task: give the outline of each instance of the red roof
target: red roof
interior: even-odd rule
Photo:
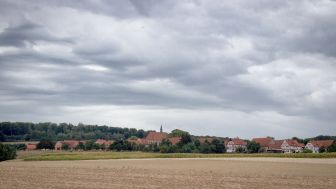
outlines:
[[[103,145],[108,146],[112,144],[113,142],[112,141],[108,141],[103,139],[99,139],[94,143],[100,144],[98,145]]]
[[[84,142],[85,141],[70,140],[65,140],[63,141],[57,141],[55,145],[55,149],[59,149],[61,148],[63,144],[68,144],[70,149],[73,149],[77,147],[80,142]]]
[[[37,145],[32,143],[30,143],[26,144],[26,146],[27,148],[25,149],[30,150],[35,150],[37,147]]]
[[[321,140],[315,141],[313,140],[308,142],[310,143],[315,147],[320,147],[318,148],[322,147],[326,148],[332,145],[334,142],[333,140]]]
[[[169,140],[169,141],[174,145],[181,141],[181,137],[172,137],[167,139]]]
[[[73,148],[77,147],[77,146],[79,143],[79,141],[75,140],[65,140],[62,142],[69,145],[69,148]]]
[[[167,133],[155,132],[149,132],[149,133],[146,138],[146,140],[153,141],[161,142],[162,140],[167,138]]]
[[[232,139],[232,140],[235,146],[236,145],[247,145],[247,142],[243,140],[238,138],[236,138]]]
[[[288,146],[300,147],[304,147],[305,145],[301,143],[300,143],[296,140],[286,140],[286,142],[290,145]]]
[[[149,143],[150,142],[146,139],[142,139],[140,138],[136,140],[136,143],[142,145],[148,145]]]
[[[269,144],[268,147],[272,150],[280,150],[281,148],[282,143],[283,145],[284,140],[275,140]]]
[[[268,146],[272,143],[273,139],[269,137],[265,137],[267,138],[253,138],[252,141],[254,141],[259,144],[260,144],[261,147],[270,147]]]

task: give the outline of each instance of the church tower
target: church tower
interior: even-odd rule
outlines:
[[[162,125],[161,123],[160,132],[161,134],[163,132]]]

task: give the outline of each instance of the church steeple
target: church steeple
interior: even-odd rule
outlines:
[[[163,132],[162,125],[161,123],[160,132],[161,134]]]

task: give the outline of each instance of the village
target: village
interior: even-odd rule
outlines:
[[[294,139],[288,139],[276,140],[271,137],[257,138],[253,138],[251,141],[237,137],[229,139],[229,138],[203,136],[194,137],[193,141],[199,141],[200,145],[210,144],[216,139],[220,141],[224,144],[225,148],[224,152],[231,153],[238,153],[247,152],[248,143],[254,143],[259,145],[259,149],[258,152],[263,153],[299,153],[306,152],[314,153],[327,152],[329,147],[334,144],[335,144],[335,140],[312,140],[306,143],[308,144],[301,143]],[[147,147],[151,145],[155,145],[159,146],[165,141],[169,141],[171,145],[176,145],[181,142],[182,136],[170,136],[167,132],[162,132],[162,128],[160,132],[153,131],[149,132],[147,136],[143,138],[132,137],[126,140],[131,144],[139,146]],[[62,141],[57,141],[54,146],[53,150],[57,151],[62,150],[78,150],[80,145],[84,145],[87,141],[81,140],[64,140]],[[116,141],[101,139],[99,139],[94,142],[100,149],[105,150]],[[26,150],[37,150],[37,143],[31,143],[27,142],[26,145]]]

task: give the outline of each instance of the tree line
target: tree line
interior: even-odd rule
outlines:
[[[125,139],[129,138],[131,136],[135,136],[139,138],[142,138],[148,133],[142,129],[128,128],[115,127],[92,125],[85,125],[80,123],[77,125],[73,125],[69,123],[62,123],[58,124],[49,122],[43,123],[17,122],[0,122],[0,142],[29,141],[39,141],[45,138],[53,140],[87,140],[104,139],[108,140]]]
[[[127,139],[133,136],[139,138],[144,138],[149,131],[145,131],[141,129],[129,128],[114,127],[110,127],[105,125],[101,126],[95,125],[87,125],[80,123],[78,125],[74,125],[69,123],[62,123],[58,124],[50,122],[39,123],[23,122],[0,122],[0,142],[31,141],[39,141],[46,138],[53,140],[92,140],[103,139],[110,140]],[[303,138],[293,137],[295,139],[299,142],[306,144],[310,140],[336,140],[336,136],[326,136],[320,135],[315,137],[302,139]],[[176,130],[169,135],[171,136],[180,135],[187,132],[179,130]]]

